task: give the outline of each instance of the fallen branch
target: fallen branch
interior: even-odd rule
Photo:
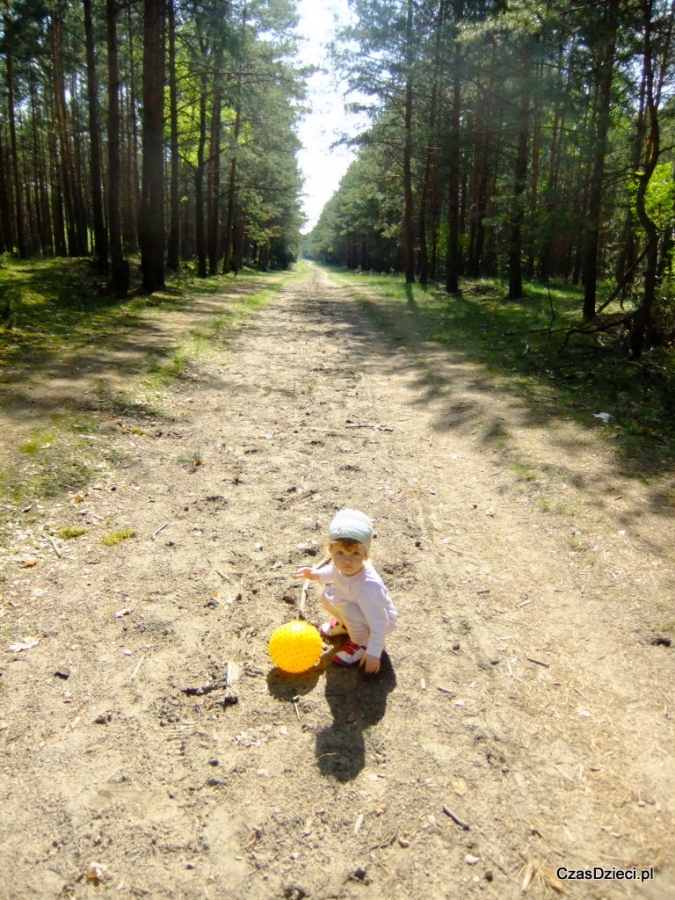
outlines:
[[[130,677],[130,681],[132,681],[136,676],[140,668],[146,657],[145,653],[139,661],[135,667]]]
[[[167,522],[162,525],[152,534],[152,538],[150,539],[154,540],[156,536],[164,530],[164,529],[168,527],[169,523]]]
[[[550,664],[530,657],[526,657],[526,660],[530,662],[546,668],[550,668]]]
[[[55,553],[58,558],[62,558],[62,555],[58,549],[54,541],[51,537],[47,536],[47,539],[51,545]]]
[[[466,831],[470,831],[470,826],[453,813],[445,804],[442,807],[444,813],[460,827]]]
[[[631,312],[625,313],[615,313],[602,315],[598,314],[592,319],[577,326],[573,326],[568,329],[565,339],[560,349],[562,351],[567,345],[572,334],[585,334],[590,335],[606,331],[619,326],[627,327],[631,322],[635,312]]]
[[[301,620],[305,620],[305,608],[307,600],[308,592],[311,581],[305,578],[302,584],[300,601],[298,609],[298,615]]]
[[[366,428],[371,428],[379,431],[388,432],[393,432],[393,428],[381,425],[375,424],[365,424],[349,423],[344,427],[353,429]]]
[[[395,842],[398,837],[399,833],[398,827],[391,837],[370,846],[367,852],[370,852],[377,849],[383,849],[391,845]]]

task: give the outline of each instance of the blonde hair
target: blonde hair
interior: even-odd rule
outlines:
[[[364,543],[352,538],[338,538],[328,543],[326,548],[329,555],[332,554],[332,550],[336,545],[340,545],[347,550],[351,550],[355,547],[360,547],[363,549],[366,558],[370,558],[370,550]]]

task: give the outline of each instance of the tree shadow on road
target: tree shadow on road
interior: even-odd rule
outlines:
[[[360,666],[357,670],[331,665],[326,670],[326,684],[325,693],[333,718],[333,723],[318,733],[316,741],[316,755],[320,772],[326,776],[331,776],[343,783],[349,782],[358,776],[365,764],[365,750],[364,731],[381,721],[385,715],[388,695],[396,688],[396,675],[389,657],[384,651],[380,671],[375,675],[366,675]]]

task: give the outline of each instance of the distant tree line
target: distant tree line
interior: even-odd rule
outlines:
[[[558,277],[584,286],[583,317],[592,320],[601,309],[597,288],[609,284],[614,298],[632,297],[631,350],[639,356],[657,304],[675,304],[673,272],[675,100],[673,31],[675,12],[674,0],[494,0],[350,0],[355,22],[343,30],[333,54],[373,122],[359,140],[359,153],[306,243],[310,256],[354,268],[403,272],[407,282],[443,281],[449,293],[458,291],[460,277],[501,276],[508,279],[508,296],[515,300],[523,294],[523,280]]]
[[[20,256],[92,256],[100,273],[109,276],[113,291],[125,293],[129,282],[128,255],[140,252],[143,286],[150,292],[163,285],[165,269],[178,270],[182,260],[195,260],[200,276],[236,270],[246,263],[262,267],[285,267],[293,260],[301,221],[299,202],[301,186],[296,157],[298,142],[294,129],[304,81],[292,60],[296,0],[78,0],[20,0],[4,4],[0,19],[0,249]]]

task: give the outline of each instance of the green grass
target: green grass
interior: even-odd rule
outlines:
[[[189,453],[175,457],[173,461],[179,465],[191,467],[191,468],[202,466],[204,461],[202,452],[200,447]]]
[[[516,460],[509,463],[509,467],[514,473],[519,480],[531,482],[537,480],[538,476],[536,472]]]
[[[11,308],[11,327],[0,326],[0,383],[16,385],[62,361],[76,362],[78,357],[90,353],[93,344],[100,349],[116,348],[129,330],[141,332],[147,327],[145,311],[159,307],[166,310],[187,309],[197,296],[233,291],[235,298],[219,320],[204,326],[203,336],[209,340],[225,336],[246,312],[250,314],[270,300],[282,282],[289,280],[289,273],[244,271],[236,277],[230,275],[199,279],[188,270],[180,275],[168,279],[166,288],[149,296],[133,290],[127,299],[121,300],[108,294],[104,280],[94,275],[88,260],[6,260],[0,267],[0,306],[9,301]],[[170,375],[180,374],[183,368],[180,350],[176,350],[168,365]],[[137,273],[137,261],[132,260],[132,270]]]
[[[74,527],[64,527],[57,529],[57,534],[61,539],[68,540],[77,538],[86,534],[86,528],[76,526]]]
[[[33,435],[26,441],[20,444],[18,449],[22,453],[29,456],[35,456],[39,455],[41,451],[48,450],[55,439],[55,435],[53,431],[40,431]]]
[[[126,540],[133,539],[137,533],[131,529],[121,529],[104,536],[101,540],[104,545],[110,547],[115,546]]]
[[[505,284],[498,280],[465,281],[461,294],[451,296],[437,286],[405,285],[401,275],[363,275],[330,268],[330,278],[353,290],[365,312],[399,348],[415,359],[419,342],[433,342],[478,365],[490,379],[490,389],[518,394],[528,405],[531,424],[540,426],[557,417],[575,422],[599,436],[616,455],[616,466],[626,474],[648,481],[671,471],[675,440],[675,351],[651,350],[640,363],[631,360],[606,336],[573,334],[563,347],[566,330],[581,322],[582,288],[559,283],[547,286],[528,282],[524,299],[509,302]],[[497,423],[486,425],[484,440],[499,449],[508,443],[508,437]],[[441,392],[440,375],[433,371],[424,384],[430,396]],[[608,411],[614,418],[609,425],[602,425],[592,414]]]
[[[20,506],[30,505],[38,501],[56,497],[66,492],[78,490],[90,480],[98,463],[100,447],[94,447],[81,432],[93,430],[90,419],[81,417],[80,423],[65,415],[52,417],[52,428],[38,430],[19,446],[20,455],[16,461],[0,472],[0,500],[3,506],[0,522],[6,517],[5,505],[10,502]]]

